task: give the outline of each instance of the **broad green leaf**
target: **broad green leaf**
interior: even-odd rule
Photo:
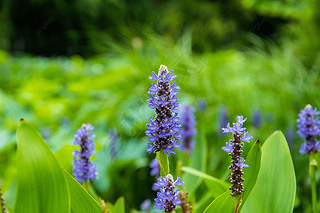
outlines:
[[[242,209],[242,213],[253,213],[257,212],[262,213],[278,212],[285,213],[292,213],[296,190],[296,179],[293,164],[287,142],[281,131],[275,131],[262,146],[262,151],[261,166],[256,185],[254,187]]]
[[[81,184],[77,181],[65,170],[64,171],[64,175],[67,182],[70,196],[71,204],[71,212],[78,213],[101,213],[101,208],[97,201],[85,190]]]
[[[219,179],[204,173],[189,167],[182,167],[182,171],[183,171],[189,174],[202,178],[205,182],[211,193],[214,197],[217,197],[226,191],[230,186],[231,185]]]
[[[160,151],[156,153],[156,156],[157,160],[159,163],[161,171],[161,175],[164,175],[165,176],[169,174],[169,166],[168,157],[166,153],[164,153],[161,149]]]
[[[204,213],[232,213],[233,209],[234,198],[230,195],[230,190],[228,190],[214,200],[205,210]]]
[[[249,152],[245,161],[245,163],[250,166],[249,167],[244,169],[244,173],[243,178],[246,180],[243,182],[244,190],[242,194],[242,205],[239,207],[242,208],[253,188],[256,183],[260,169],[261,159],[261,154],[262,156],[261,150],[261,146],[259,140],[255,142],[255,143],[251,148]]]
[[[17,141],[18,145],[17,156],[18,163],[17,186],[17,192],[15,204],[15,213],[24,213],[28,212],[37,213],[61,213],[70,212],[70,205],[67,185],[61,168],[48,146],[37,131],[25,121],[21,119],[17,132]]]
[[[112,211],[110,212],[113,213],[125,213],[125,205],[124,198],[122,197],[120,197],[116,202],[114,205],[110,203],[108,203],[108,210]]]
[[[190,161],[190,167],[194,169],[198,170],[202,172],[205,172],[206,168],[207,152],[207,142],[204,134],[199,131],[196,142],[195,143],[195,148]],[[189,195],[189,197],[192,197],[200,183],[201,183],[201,178],[197,176],[193,175],[189,173],[185,173],[182,178],[182,180],[185,184],[186,189]]]

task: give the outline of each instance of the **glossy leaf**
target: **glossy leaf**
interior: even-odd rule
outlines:
[[[14,211],[16,213],[23,213],[27,212],[40,213],[44,213],[48,212],[53,213],[64,213],[70,211],[70,205],[67,184],[60,166],[48,146],[37,131],[25,121],[21,119],[17,132],[17,140],[18,146],[17,155],[18,163],[17,192]]]
[[[243,207],[242,212],[245,213],[253,213],[257,212],[262,213],[278,212],[285,213],[292,213],[296,190],[296,179],[293,164],[287,142],[281,131],[276,131],[269,137],[262,147],[261,167],[257,182]]]
[[[207,150],[207,142],[205,136],[205,134],[203,134],[199,131],[195,145],[194,151],[193,151],[190,163],[190,167],[194,169],[198,170],[202,172],[205,172],[206,168]],[[201,182],[201,178],[197,176],[193,175],[189,173],[185,173],[182,178],[182,180],[185,184],[186,189],[189,195],[191,198],[197,188],[200,184]]]
[[[87,212],[94,213],[101,213],[101,208],[97,201],[89,194],[88,193],[79,182],[74,179],[65,169],[64,171],[65,179],[66,179],[70,193],[71,207],[71,212],[78,213],[89,213]]]
[[[234,199],[230,194],[230,190],[228,190],[214,200],[205,210],[204,213],[225,213],[232,213],[233,209],[233,205]]]
[[[261,146],[259,141],[256,141],[252,147],[251,148],[248,154],[245,163],[250,166],[246,168],[245,167],[243,178],[246,180],[243,182],[244,190],[242,194],[242,204],[240,208],[242,208],[249,195],[251,192],[257,181],[258,176],[260,169],[262,151],[261,150]]]

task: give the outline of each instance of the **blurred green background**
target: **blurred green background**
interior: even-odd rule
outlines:
[[[246,125],[254,140],[264,141],[274,130],[281,130],[286,134],[294,162],[297,178],[297,193],[294,212],[311,212],[310,197],[310,183],[308,177],[308,157],[300,155],[298,151],[303,140],[296,135],[296,121],[298,112],[307,104],[320,108],[320,76],[320,29],[319,0],[271,0],[199,1],[183,0],[172,1],[68,0],[34,0],[30,1],[2,0],[0,6],[0,178],[8,205],[13,207],[16,181],[16,130],[20,117],[30,121],[41,133],[61,163],[68,171],[72,172],[73,135],[83,122],[95,125],[97,152],[94,159],[99,171],[99,180],[94,182],[93,187],[101,198],[113,202],[120,196],[125,196],[127,211],[140,208],[140,204],[146,199],[154,199],[156,195],[150,188],[155,180],[150,174],[149,164],[154,155],[146,155],[147,139],[145,134],[147,119],[155,113],[147,107],[148,89],[152,84],[148,77],[163,63],[178,74],[177,83],[181,87],[179,97],[182,103],[188,103],[196,109],[197,129],[205,132],[209,144],[207,164],[207,173],[223,179],[227,177],[229,158],[221,149],[229,137],[222,136],[220,130],[224,111],[232,123],[237,115],[248,117]],[[252,125],[254,111],[259,111],[262,123],[257,126]],[[201,199],[204,186],[198,189],[195,199],[198,203]],[[114,141],[111,132],[116,133]],[[174,162],[176,156],[169,158]]]

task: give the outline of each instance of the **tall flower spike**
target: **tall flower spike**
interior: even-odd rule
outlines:
[[[195,135],[196,134],[195,123],[194,109],[187,104],[184,104],[181,109],[181,111],[180,115],[181,115],[180,119],[180,123],[182,126],[181,131],[182,145],[182,149],[183,151],[188,150],[190,154],[191,153],[194,147],[194,142],[193,138]]]
[[[298,124],[298,133],[301,138],[305,138],[306,142],[301,145],[300,149],[300,153],[302,154],[306,154],[315,153],[320,151],[320,143],[316,141],[316,136],[320,134],[320,122],[318,118],[314,117],[319,114],[319,112],[315,107],[314,110],[310,104],[306,105],[305,109],[301,110],[299,114],[299,119],[297,120]]]
[[[176,153],[172,150],[179,147],[178,142],[180,138],[179,131],[180,126],[178,123],[179,120],[178,115],[179,100],[176,96],[178,93],[176,83],[170,84],[169,82],[178,77],[175,75],[173,75],[173,70],[168,71],[167,66],[161,65],[157,76],[153,71],[150,80],[157,80],[157,82],[152,84],[149,91],[150,98],[148,102],[151,109],[155,109],[156,113],[156,117],[153,119],[151,116],[149,119],[150,123],[147,124],[148,130],[146,131],[146,135],[149,136],[148,143],[149,147],[146,149],[148,153],[157,152],[161,150],[168,155]]]
[[[175,207],[180,205],[181,203],[179,194],[180,190],[178,189],[174,190],[176,185],[180,186],[184,184],[183,182],[180,182],[180,177],[178,177],[176,181],[174,181],[172,176],[173,175],[169,174],[167,176],[159,177],[157,183],[153,184],[161,190],[157,194],[157,198],[153,199],[155,200],[155,208],[158,209],[162,210],[165,212],[171,212],[175,210]]]
[[[231,157],[231,166],[229,166],[229,168],[232,172],[229,176],[230,181],[233,185],[229,188],[231,191],[231,196],[235,196],[240,195],[243,191],[243,186],[242,182],[245,180],[242,178],[243,172],[243,168],[248,167],[249,166],[245,164],[245,160],[241,157],[243,144],[243,141],[248,142],[252,139],[252,136],[248,136],[248,132],[244,131],[247,129],[243,127],[243,123],[248,119],[243,119],[243,116],[237,116],[237,122],[233,123],[233,127],[230,127],[230,123],[228,123],[226,128],[222,128],[224,134],[225,133],[232,133],[234,138],[227,142],[225,147],[221,147],[224,151],[228,152]]]
[[[73,161],[73,169],[74,173],[73,174],[75,178],[78,182],[83,183],[84,181],[88,181],[93,179],[97,179],[97,170],[95,164],[94,164],[88,159],[95,153],[94,148],[95,144],[93,140],[95,136],[93,133],[94,127],[90,124],[83,124],[81,128],[76,131],[75,138],[73,145],[78,145],[80,146],[80,150],[75,150],[73,153],[74,160]]]

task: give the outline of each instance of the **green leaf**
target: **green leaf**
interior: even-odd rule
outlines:
[[[78,213],[89,213],[87,212],[94,213],[101,213],[101,208],[97,201],[85,190],[81,184],[77,181],[65,170],[64,169],[64,173],[66,181],[67,181],[70,194],[71,204],[71,212]]]
[[[316,153],[314,156],[315,162],[316,160],[316,165],[318,169],[319,173],[320,171],[320,153]],[[310,163],[312,163],[311,161]]]
[[[261,167],[257,182],[243,207],[242,212],[245,213],[252,213],[256,212],[263,213],[277,212],[286,213],[292,213],[296,190],[296,179],[293,164],[287,142],[281,131],[276,131],[269,137],[262,147]]]
[[[67,184],[60,166],[48,146],[37,131],[25,121],[21,119],[17,132],[17,140],[18,146],[17,155],[18,163],[17,186],[17,192],[15,204],[15,213],[25,212],[42,213],[50,212],[51,213],[64,213],[70,211],[70,202],[69,200]]]
[[[120,197],[113,206],[111,203],[108,203],[108,210],[112,211],[110,212],[113,213],[125,213],[125,205],[124,198],[122,197]]]
[[[161,149],[160,151],[156,153],[156,156],[157,160],[159,163],[161,171],[161,175],[167,176],[169,173],[169,166],[168,157],[166,153],[164,153]]]
[[[198,170],[202,172],[205,172],[206,168],[207,152],[207,142],[204,134],[199,131],[196,142],[194,152],[193,150],[192,156],[190,162],[190,167],[194,169]],[[192,197],[201,182],[201,178],[197,176],[193,175],[189,173],[185,173],[182,178],[182,180],[185,184],[186,189],[189,195],[189,197]]]
[[[226,183],[226,182],[214,177],[199,171],[189,167],[182,167],[182,171],[183,171],[189,174],[202,178],[205,182],[210,191],[211,194],[215,197],[217,197],[226,191],[230,186],[230,184]]]
[[[228,213],[232,213],[233,209],[233,205],[234,199],[230,194],[230,190],[228,190],[214,200],[204,211],[204,213],[206,212],[209,213],[221,213],[219,212]]]
[[[239,207],[242,208],[249,195],[251,192],[257,181],[258,175],[260,170],[261,160],[262,151],[261,150],[261,146],[259,140],[254,143],[249,152],[245,161],[248,166],[249,164],[249,167],[244,169],[244,173],[243,178],[246,180],[243,182],[244,190],[242,194],[242,205]]]

